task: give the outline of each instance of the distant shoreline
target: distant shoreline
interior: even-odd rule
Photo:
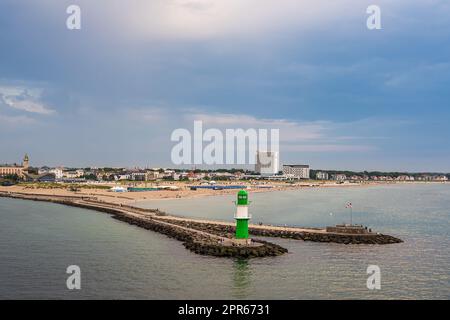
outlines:
[[[180,186],[180,190],[166,190],[135,192],[112,192],[106,189],[100,189],[92,188],[92,185],[86,185],[87,189],[81,185],[79,191],[72,191],[68,189],[71,185],[66,185],[55,188],[44,188],[45,184],[16,185],[7,187],[0,185],[0,192],[8,192],[25,195],[34,194],[45,196],[62,196],[95,197],[100,200],[118,204],[126,205],[157,200],[166,200],[191,199],[212,196],[234,195],[237,189],[228,189],[218,190],[204,189],[190,190],[187,184],[181,183],[174,183],[169,185]],[[333,183],[321,183],[311,182],[292,185],[276,183],[269,183],[262,188],[252,185],[248,189],[251,193],[272,192],[288,191],[318,188],[353,188],[379,186],[423,185],[450,185],[450,182],[418,181],[411,182],[377,182],[355,183],[345,183],[341,184]],[[266,188],[269,184],[273,188]]]

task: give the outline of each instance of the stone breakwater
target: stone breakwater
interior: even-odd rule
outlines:
[[[386,244],[403,243],[401,239],[388,235],[376,233],[370,234],[354,234],[322,233],[304,232],[276,231],[252,228],[248,231],[253,235],[269,237],[276,237],[287,238],[306,241],[345,244],[376,244],[381,245]]]
[[[138,208],[126,205],[121,205],[99,201],[91,197],[67,196],[57,196],[36,194],[0,193],[0,196],[39,201],[45,201],[109,213],[116,219],[143,228],[157,232],[178,240],[189,250],[198,254],[222,257],[242,257],[246,258],[283,255],[288,250],[278,245],[254,238],[251,245],[244,245],[237,243],[234,239],[235,228],[233,223],[201,220],[171,216],[159,210]],[[356,234],[349,234],[328,232],[324,229],[316,228],[305,228],[281,227],[262,225],[251,225],[248,230],[252,236],[287,238],[291,239],[316,242],[346,244],[391,244],[404,242],[392,236],[378,233]]]
[[[404,242],[402,240],[392,236],[377,233],[359,234],[329,233],[331,232],[317,232],[318,229],[311,229],[311,231],[295,231],[283,230],[283,228],[270,229],[270,228],[253,227],[249,226],[249,233],[254,236],[287,238],[291,239],[316,242],[350,244],[391,244]],[[235,231],[235,227],[227,224],[211,223],[187,220],[179,220],[177,221],[172,221],[172,223],[215,234],[226,237],[232,237]]]
[[[198,254],[220,257],[253,258],[258,257],[277,256],[288,252],[288,250],[278,245],[268,242],[260,240],[254,240],[251,245],[241,245],[220,236],[195,229],[191,229],[157,218],[166,214],[158,210],[136,208],[129,206],[123,206],[107,203],[96,202],[95,200],[91,199],[75,197],[59,197],[35,195],[28,195],[8,194],[0,193],[0,197],[5,197],[16,198],[26,200],[50,202],[58,204],[104,212],[112,215],[113,218],[123,222],[160,233],[182,242],[186,249]]]
[[[143,220],[123,215],[115,214],[113,218],[145,229],[154,231],[183,242],[184,246],[191,251],[203,255],[209,255],[221,257],[238,257],[247,258],[271,256],[277,256],[288,252],[288,250],[278,245],[263,241],[255,240],[255,245],[245,246],[230,244],[224,244],[219,240],[217,241],[214,237],[210,237],[207,233],[203,234],[198,234],[187,229],[180,229],[175,225],[169,223],[163,224],[159,221],[155,219],[149,219]]]

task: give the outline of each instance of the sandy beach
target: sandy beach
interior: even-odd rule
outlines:
[[[62,184],[57,187],[50,187],[43,184],[29,184],[9,186],[0,186],[0,192],[8,192],[29,195],[33,194],[37,195],[58,196],[94,197],[101,201],[118,204],[131,204],[139,202],[139,201],[181,199],[211,196],[229,195],[237,193],[237,189],[224,189],[220,190],[204,189],[191,190],[187,184],[183,183],[172,183],[171,186],[175,186],[179,188],[178,190],[166,190],[131,192],[113,192],[108,189],[114,185],[105,185],[106,188],[97,188],[92,185],[77,185],[77,191],[70,190],[71,184]],[[251,193],[269,192],[273,192],[289,190],[300,190],[306,188],[336,188],[365,187],[381,185],[405,184],[405,182],[377,182],[355,183],[347,183],[341,184],[333,183],[313,182],[292,184],[275,182],[270,184],[260,185],[242,184],[248,186],[247,190]],[[414,184],[433,183],[433,182],[407,182],[407,184]],[[443,182],[435,182],[441,184]]]
[[[118,204],[131,204],[140,201],[170,199],[189,198],[209,196],[226,195],[236,193],[236,189],[219,190],[203,189],[191,190],[186,187],[181,187],[180,190],[163,190],[153,191],[131,192],[115,192],[105,189],[81,188],[77,191],[72,191],[68,188],[44,188],[35,186],[31,187],[23,186],[0,187],[0,192],[7,192],[30,195],[33,194],[38,195],[57,196],[61,196],[96,197],[98,200]],[[274,188],[270,189],[255,189],[251,192],[266,192],[280,190],[280,188]]]
[[[178,190],[163,190],[151,191],[129,192],[113,192],[107,189],[115,185],[98,185],[94,186],[90,184],[82,185],[77,185],[77,191],[70,190],[71,184],[62,184],[57,187],[51,187],[45,184],[25,184],[5,187],[0,185],[0,192],[7,192],[31,195],[30,194],[53,196],[64,196],[95,197],[99,200],[112,203],[121,204],[132,204],[140,201],[189,198],[226,195],[235,194],[238,189],[224,189],[220,190],[204,189],[191,190],[188,184],[184,183],[172,183],[167,185],[178,187]],[[306,188],[329,187],[361,187],[359,183],[340,184],[332,183],[299,183],[293,184],[274,182],[275,183],[257,185],[243,184],[250,193],[271,192]],[[147,184],[141,184],[136,187],[151,187]],[[100,186],[104,186],[108,188],[95,188]]]

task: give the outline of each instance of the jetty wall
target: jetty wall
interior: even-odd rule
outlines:
[[[249,233],[254,236],[287,238],[291,239],[316,242],[350,244],[391,244],[404,242],[402,240],[392,236],[378,233],[356,234],[333,233],[329,232],[315,232],[311,228],[311,232],[301,231],[292,231],[280,229],[262,228],[257,228],[249,226]],[[235,227],[231,225],[223,224],[209,223],[186,220],[180,220],[173,223],[208,232],[220,235],[222,236],[233,235],[235,231]]]
[[[164,234],[183,242],[184,246],[193,252],[218,256],[243,257],[273,256],[285,253],[287,249],[272,243],[258,240],[253,240],[263,244],[262,246],[247,247],[241,246],[228,246],[218,243],[217,239],[201,237],[195,230],[226,238],[232,238],[235,232],[235,226],[225,223],[207,223],[186,218],[180,219],[172,219],[165,213],[159,210],[145,209],[124,205],[97,202],[93,199],[77,197],[59,197],[39,195],[0,193],[0,196],[39,201],[51,202],[105,212],[113,215],[116,219]],[[267,227],[261,228],[249,226],[249,233],[254,236],[269,237],[276,237],[315,242],[347,244],[379,244],[377,245],[400,243],[404,241],[395,237],[378,233],[356,234],[321,232],[312,228],[308,231],[294,231]],[[125,213],[126,210],[146,214],[144,218]],[[178,225],[186,229],[177,228]],[[186,228],[192,230],[187,232]]]
[[[201,230],[182,228],[178,225],[155,219],[160,211],[156,210],[154,217],[148,216],[140,217],[124,212],[125,210],[135,207],[122,206],[116,205],[116,208],[102,206],[101,203],[95,204],[91,202],[81,201],[70,198],[56,198],[36,196],[28,196],[6,195],[0,192],[0,197],[9,197],[27,200],[50,202],[63,205],[93,210],[111,214],[114,219],[149,230],[160,233],[182,242],[185,248],[197,254],[221,257],[251,258],[273,256],[281,255],[288,252],[288,250],[276,244],[260,240],[255,240],[253,245],[245,246],[232,243],[224,243],[215,235],[204,232],[198,233]],[[148,209],[142,209],[147,212],[154,210]]]

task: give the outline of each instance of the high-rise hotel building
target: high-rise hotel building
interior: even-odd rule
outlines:
[[[278,152],[264,151],[258,151],[256,155],[256,158],[255,171],[260,174],[264,176],[268,176],[275,175],[278,173],[279,167],[279,157]]]

